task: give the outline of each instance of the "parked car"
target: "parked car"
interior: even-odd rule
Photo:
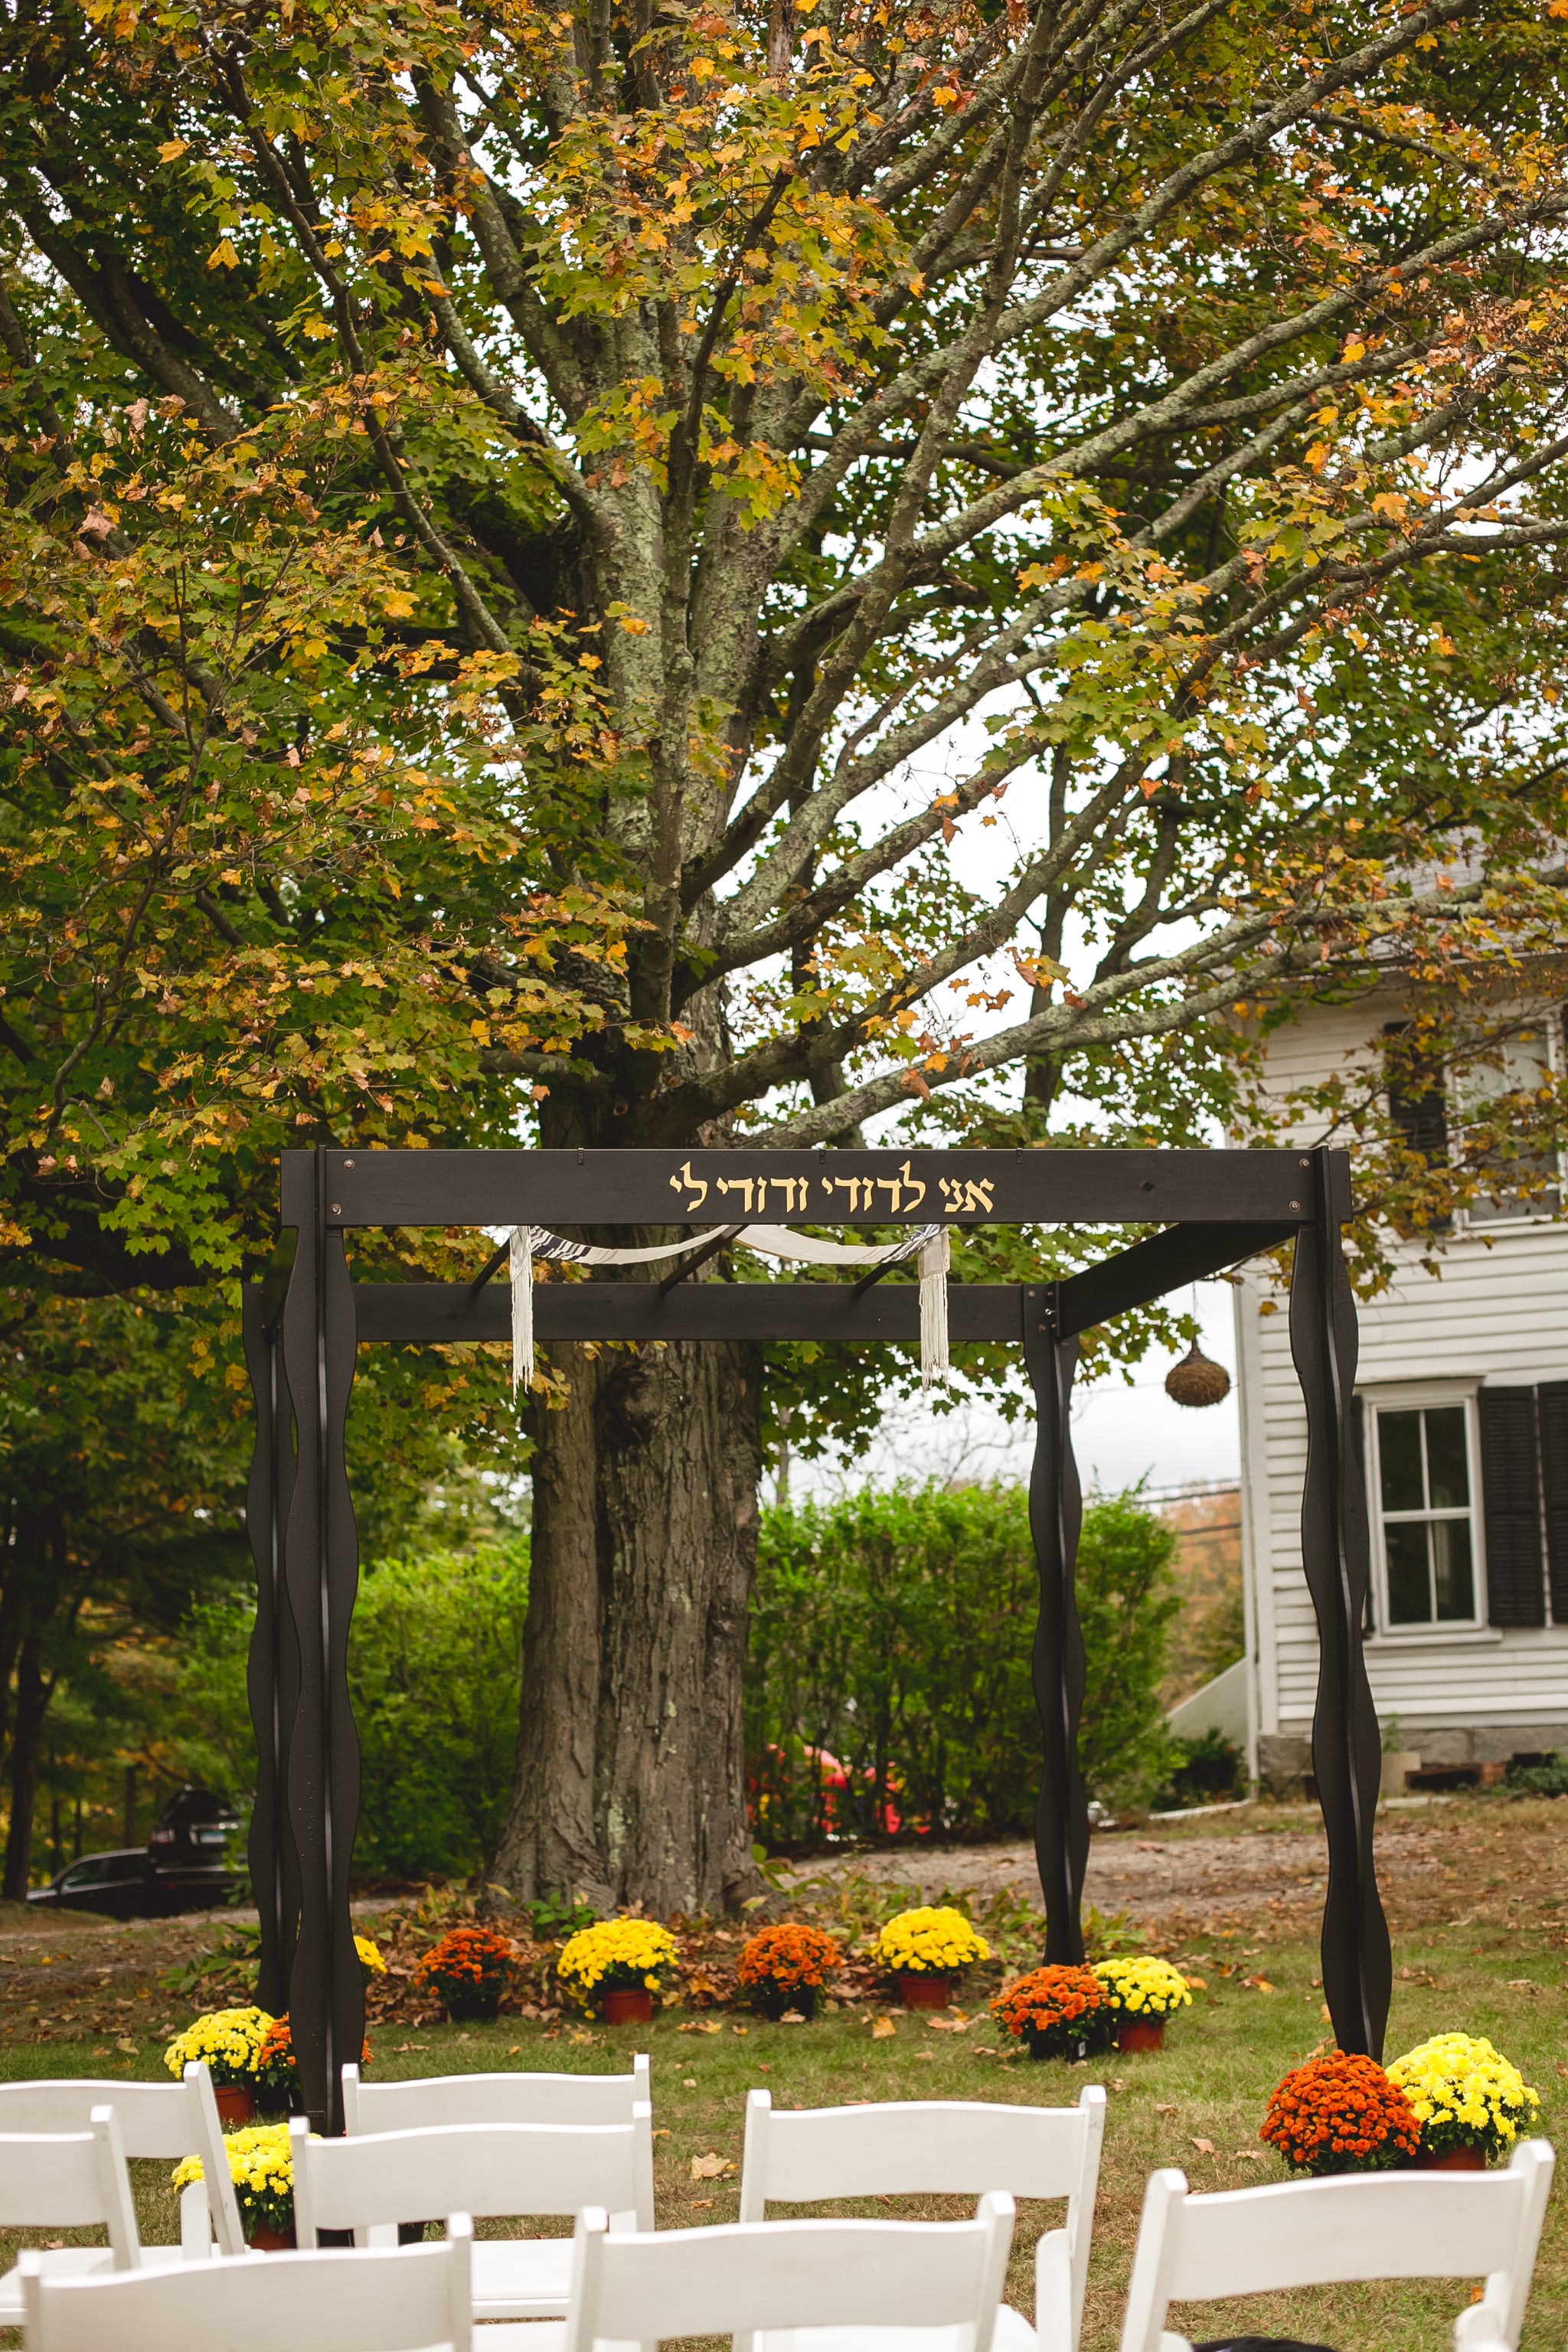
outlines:
[[[147,1845],[85,1855],[59,1873],[47,1886],[28,1891],[28,1903],[106,1915],[120,1918],[158,1916],[227,1905],[242,1891],[243,1878],[227,1865],[226,1843],[239,1819],[225,1797],[203,1787],[187,1784],[163,1808]]]

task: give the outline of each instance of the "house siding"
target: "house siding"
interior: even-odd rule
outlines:
[[[1307,1423],[1289,1351],[1287,1301],[1264,1275],[1249,1268],[1235,1293],[1243,1447],[1244,1531],[1256,1766],[1268,1778],[1306,1769],[1318,1671],[1316,1624],[1300,1563],[1300,1516]],[[1508,1385],[1568,1379],[1568,1224],[1536,1220],[1450,1236],[1434,1277],[1423,1271],[1416,1248],[1404,1248],[1391,1289],[1360,1307],[1358,1390],[1371,1400],[1384,1383],[1436,1381]],[[1368,1673],[1380,1720],[1399,1717],[1401,1744],[1431,1763],[1481,1761],[1568,1744],[1568,1623],[1521,1629],[1373,1634],[1366,1644]],[[1285,1085],[1368,1056],[1384,1021],[1397,1017],[1398,1004],[1373,1000],[1357,1008],[1326,1008],[1293,1024],[1270,1044],[1270,1076]]]

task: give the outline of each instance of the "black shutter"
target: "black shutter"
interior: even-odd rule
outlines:
[[[1490,1622],[1499,1627],[1539,1626],[1545,1624],[1535,1391],[1530,1387],[1482,1387],[1478,1396]]]
[[[1385,1077],[1389,1112],[1407,1148],[1433,1165],[1446,1165],[1448,1160],[1448,1131],[1442,1067],[1424,1067],[1419,1059],[1395,1049],[1385,1057]],[[1385,1024],[1384,1036],[1393,1041],[1408,1034],[1409,1024]]]
[[[1568,1381],[1542,1383],[1537,1391],[1541,1456],[1545,1504],[1547,1559],[1552,1618],[1557,1624],[1568,1623]]]

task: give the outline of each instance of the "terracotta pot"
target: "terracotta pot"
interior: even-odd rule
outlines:
[[[252,2251],[293,2251],[296,2247],[296,2236],[292,2223],[286,2229],[279,2229],[268,2224],[258,2222],[252,2227],[248,2234],[247,2242]]]
[[[1419,2153],[1415,2159],[1415,2168],[1432,2171],[1479,2171],[1488,2168],[1488,2158],[1482,2149],[1472,2146],[1460,2146],[1440,2153]]]
[[[1116,2025],[1116,2042],[1119,2049],[1124,2051],[1160,2050],[1164,2046],[1165,2021],[1163,2018],[1142,2019],[1129,2016],[1118,2018]]]
[[[898,1979],[900,2002],[908,2010],[942,2009],[949,2006],[951,1980],[946,1974],[918,1972],[901,1972]]]
[[[241,2128],[252,2123],[256,2114],[256,2097],[253,2090],[247,2085],[215,2085],[215,2095],[220,2122],[226,2130]]]
[[[644,1987],[622,1987],[607,1990],[602,1997],[602,2016],[606,2024],[646,2023],[652,2020],[652,1994]]]

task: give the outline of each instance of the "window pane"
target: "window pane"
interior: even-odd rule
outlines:
[[[1431,1528],[1436,1591],[1436,1615],[1438,1622],[1468,1621],[1475,1615],[1469,1524],[1463,1520],[1434,1521]]]
[[[1385,1528],[1390,1620],[1394,1624],[1426,1623],[1432,1620],[1428,1561],[1428,1526],[1425,1523],[1404,1523]]]
[[[1430,1506],[1434,1508],[1467,1507],[1469,1501],[1466,1437],[1466,1417],[1463,1406],[1428,1412],[1425,1414]]]
[[[1418,1510],[1426,1507],[1421,1458],[1421,1415],[1419,1412],[1381,1412],[1378,1417],[1379,1464],[1383,1507],[1386,1511]]]

